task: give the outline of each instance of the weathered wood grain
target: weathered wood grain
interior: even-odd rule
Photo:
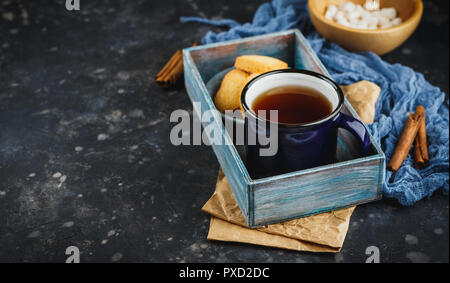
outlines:
[[[253,205],[249,209],[254,212],[254,225],[264,225],[271,223],[278,222],[280,218],[285,219],[292,219],[320,212],[330,211],[340,207],[344,207],[374,200],[379,198],[379,187],[381,175],[379,171],[380,160],[375,159],[370,161],[338,163],[338,165],[325,166],[308,172],[299,172],[297,175],[276,180],[267,180],[253,187],[254,200]]]

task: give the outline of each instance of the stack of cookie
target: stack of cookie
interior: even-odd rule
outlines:
[[[245,56],[240,56],[235,59],[234,69],[230,71],[226,74],[216,95],[215,94],[214,102],[218,110],[222,112],[226,110],[234,110],[240,108],[240,99],[242,91],[245,85],[258,75],[270,71],[288,68],[288,64],[281,60],[272,57],[257,55],[243,55]]]

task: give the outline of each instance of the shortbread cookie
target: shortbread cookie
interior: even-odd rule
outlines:
[[[258,76],[262,74],[260,73],[253,73],[249,75],[246,80],[243,87],[244,88],[247,83],[248,83],[253,79]],[[245,112],[243,107],[241,101],[239,101],[240,104],[239,105],[242,113],[243,119],[245,116]],[[248,105],[248,107],[253,107],[250,105]]]
[[[276,58],[266,56],[256,55],[243,55],[245,56],[240,56],[236,58],[235,63],[235,68],[245,71],[249,73],[264,73],[269,71],[288,68],[288,64],[283,61]]]
[[[226,110],[234,110],[240,108],[240,99],[242,90],[245,85],[250,74],[241,70],[237,69],[233,69],[225,75],[223,79],[220,87],[214,99],[214,102],[217,108],[222,112]]]

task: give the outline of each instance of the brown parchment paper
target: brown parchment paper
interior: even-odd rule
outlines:
[[[355,207],[347,208],[331,212],[316,215],[261,227],[254,229],[248,228],[244,218],[230,188],[227,180],[221,169],[216,184],[216,189],[213,195],[203,207],[202,210],[212,215],[207,239],[214,240],[240,242],[301,251],[326,252],[338,252],[342,246],[348,228],[350,217]]]
[[[239,208],[226,178],[220,169],[215,192],[202,209],[211,215],[210,227],[207,239],[212,240],[239,242],[300,251],[321,252],[339,252],[345,239],[352,214],[356,207],[351,207],[329,212],[260,227],[254,229],[248,228],[244,218]],[[362,81],[348,86],[341,86],[345,95],[364,123],[373,123],[376,102],[380,92],[380,88],[374,84],[366,81]]]

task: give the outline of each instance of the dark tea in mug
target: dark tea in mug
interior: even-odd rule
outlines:
[[[371,145],[368,132],[362,122],[341,112],[345,98],[339,86],[329,78],[321,74],[305,70],[285,69],[265,73],[258,76],[245,85],[241,97],[241,104],[245,114],[245,124],[246,166],[252,178],[262,178],[329,164],[336,161],[336,155],[338,140],[338,127],[348,130],[360,140],[364,155],[368,153]],[[279,110],[274,113],[269,117],[271,110]]]
[[[274,121],[271,117],[263,117],[274,122],[289,124],[301,124],[313,122],[321,119],[329,115],[333,109],[331,104],[325,96],[316,90],[309,88],[297,86],[284,86],[269,90],[256,98],[251,107],[256,114],[265,113],[269,116],[270,110],[278,110],[278,120]],[[258,112],[261,110],[267,110],[264,112]]]

